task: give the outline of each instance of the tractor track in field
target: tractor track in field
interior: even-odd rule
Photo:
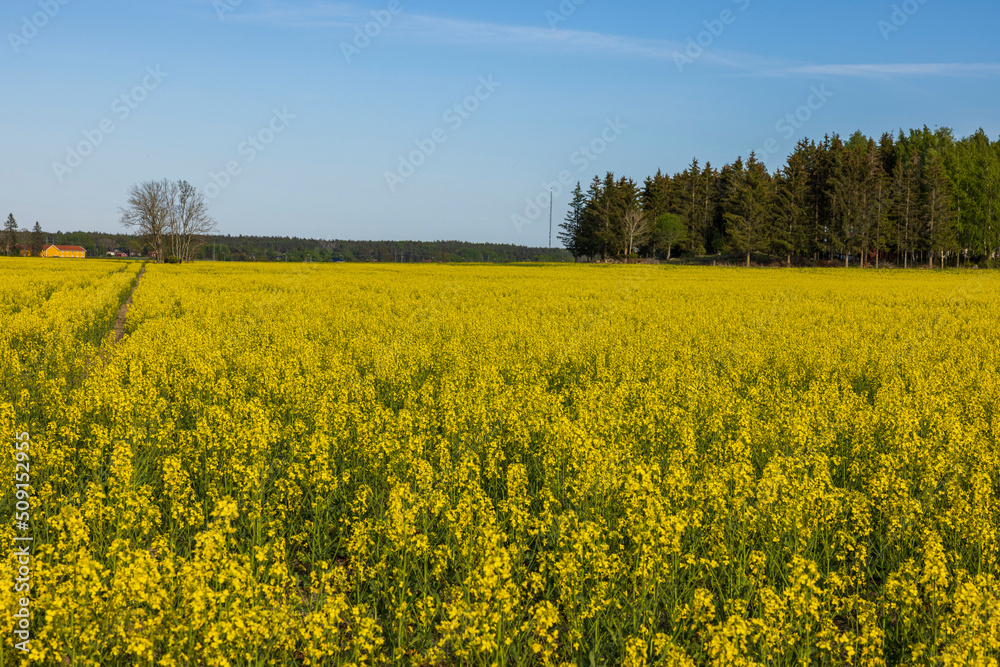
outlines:
[[[133,296],[146,270],[145,262],[136,277],[133,285],[129,292],[127,297],[118,310],[113,328],[114,339],[109,347],[103,343],[94,356],[86,361],[78,380],[84,383],[94,370],[95,365],[102,366],[106,364],[114,345],[120,342],[124,335],[124,330],[127,314],[133,300]]]
[[[135,282],[129,293],[127,298],[118,311],[114,326],[115,343],[118,343],[124,335],[125,324],[128,312],[133,300],[134,293],[139,285],[146,270],[145,263],[136,277]]]

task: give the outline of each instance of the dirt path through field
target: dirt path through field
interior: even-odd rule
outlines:
[[[128,310],[132,303],[134,293],[138,286],[146,270],[146,266],[144,264],[136,279],[136,281],[126,300],[119,309],[114,327],[115,339],[115,343],[119,342],[124,335],[124,328]]]

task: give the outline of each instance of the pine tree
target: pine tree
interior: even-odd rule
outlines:
[[[688,222],[689,238],[703,238],[707,227],[703,212],[703,200],[702,171],[697,158],[693,158],[691,163],[683,175],[684,179],[684,204],[681,217]]]
[[[601,230],[603,223],[601,208],[605,204],[604,188],[599,177],[595,176],[592,181],[585,198],[586,202],[580,221],[579,236],[579,250],[585,255],[594,260],[599,254],[602,258],[607,253],[601,237]]]
[[[718,210],[718,174],[712,167],[710,162],[706,162],[701,174],[699,195],[700,203],[700,209],[698,213],[698,218],[691,226],[695,233],[700,233],[700,237],[689,238],[689,248],[692,253],[697,255],[704,254],[711,245],[712,238],[715,232],[714,225]]]
[[[833,243],[832,227],[834,223],[833,204],[834,200],[830,194],[831,187],[830,180],[836,164],[837,156],[832,140],[828,135],[822,144],[811,144],[808,150],[804,152],[807,162],[811,163],[809,184],[810,196],[812,249],[817,260],[822,256],[828,256],[832,253]]]
[[[648,219],[652,222],[658,221],[660,217],[667,213],[671,204],[673,184],[670,178],[665,175],[659,170],[656,175],[646,179],[641,196],[641,202],[642,208]],[[652,256],[656,256],[659,250],[660,236],[655,232],[650,234],[647,244],[642,250]]]
[[[638,237],[635,217],[630,226],[625,217],[637,201],[654,233],[638,250],[641,254],[659,256],[664,249],[657,223],[666,214],[679,217],[688,229],[684,248],[693,254],[731,250],[746,254],[775,251],[790,264],[795,256],[831,257],[836,253],[861,257],[862,268],[870,258],[878,268],[888,256],[906,267],[932,253],[931,263],[955,253],[955,262],[994,261],[1000,256],[1000,142],[992,142],[982,130],[957,142],[948,127],[932,131],[926,127],[895,136],[886,132],[877,141],[857,131],[845,144],[835,133],[817,143],[802,139],[773,179],[754,157],[716,170],[694,158],[686,170],[669,177],[660,172],[645,180],[640,192],[629,179],[594,178],[581,212],[571,212],[563,238],[576,254],[625,256]]]
[[[878,248],[881,229],[880,217],[883,213],[880,201],[880,178],[881,160],[878,146],[859,132],[854,135],[845,147],[844,158],[839,164],[840,170],[832,180],[834,186],[841,225],[840,234],[846,256],[845,265],[849,265],[849,256],[855,252],[859,255],[861,269],[865,265],[872,247]]]
[[[869,156],[869,164],[871,183],[869,189],[869,195],[871,199],[869,206],[869,212],[872,217],[871,229],[872,233],[872,246],[875,251],[875,266],[877,270],[880,266],[881,253],[886,249],[889,213],[891,204],[890,194],[891,190],[891,183],[888,175],[884,168],[884,154],[880,148],[871,152]]]
[[[570,204],[570,209],[566,217],[566,221],[559,226],[563,231],[558,233],[558,238],[571,253],[575,259],[588,254],[583,231],[583,216],[587,201],[579,182],[573,192],[573,198]]]
[[[836,152],[830,181],[832,201],[832,209],[835,224],[832,226],[833,238],[845,257],[845,267],[849,266],[851,254],[862,255],[865,251],[869,233],[866,205],[866,190],[868,185],[867,140],[860,132],[852,136],[848,143]]]
[[[641,212],[641,195],[636,182],[624,177],[616,181],[612,173],[607,173],[600,195],[596,200],[595,210],[599,225],[598,238],[602,241],[604,253],[624,259],[628,258],[637,245],[643,242],[649,227],[645,216],[635,217],[634,212]]]
[[[667,211],[687,221],[689,250],[696,255],[704,254],[709,246],[714,230],[714,223],[718,207],[717,202],[718,185],[716,172],[708,162],[702,168],[697,158],[693,158],[691,163],[685,171],[676,175],[674,179],[677,188],[681,193],[676,205]]]
[[[670,204],[672,184],[671,179],[663,174],[661,169],[657,174],[645,180],[641,197],[643,208],[647,214],[657,218],[666,212]]]
[[[701,171],[700,164],[696,156],[686,170],[674,177],[680,193],[677,214],[690,221],[693,213],[698,207],[698,182]]]
[[[896,244],[903,256],[904,268],[908,268],[910,258],[916,246],[917,236],[917,225],[919,206],[919,179],[920,161],[919,154],[915,151],[907,158],[898,160],[893,176],[892,211],[895,222]]]
[[[31,255],[37,257],[41,256],[44,246],[44,234],[39,222],[36,221],[34,228],[31,234]]]
[[[775,208],[776,222],[773,246],[776,251],[785,254],[788,266],[791,266],[792,255],[799,255],[806,250],[808,239],[808,225],[810,220],[809,195],[809,175],[802,152],[806,147],[805,142],[800,142],[795,151],[788,158],[786,167],[776,175],[775,183],[776,187]]]
[[[733,185],[724,204],[726,227],[730,248],[734,251],[745,254],[747,267],[751,264],[752,254],[766,252],[770,244],[770,209],[772,202],[770,177],[764,165],[757,160],[755,154],[751,153],[745,166],[739,158],[733,168]]]
[[[930,268],[934,265],[935,253],[941,257],[942,269],[946,253],[956,251],[957,247],[951,202],[951,187],[945,172],[940,156],[933,153],[928,161],[921,183],[922,195],[922,215]]]
[[[3,238],[4,251],[6,256],[11,256],[16,249],[18,228],[18,225],[12,213],[11,212],[5,224]]]

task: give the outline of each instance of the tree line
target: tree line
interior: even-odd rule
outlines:
[[[332,261],[398,263],[446,263],[469,262],[522,263],[573,261],[572,255],[563,248],[539,248],[502,244],[455,241],[373,241],[329,240],[294,237],[209,235],[202,235],[191,253],[191,261],[245,261],[328,262]],[[38,250],[49,242],[59,245],[78,245],[87,249],[89,257],[104,257],[110,251],[123,251],[133,256],[144,256],[155,248],[146,235],[76,231],[42,232],[38,225]],[[18,231],[15,240],[10,241],[13,254],[17,254],[15,246],[27,244],[32,232]],[[6,235],[0,239],[0,251],[5,251]]]
[[[564,261],[570,257],[563,249],[545,250],[495,244],[475,244],[452,241],[441,241],[433,243],[407,242],[324,241],[252,236],[212,236],[216,222],[209,216],[204,196],[187,182],[163,180],[146,182],[130,187],[127,204],[120,209],[121,221],[126,228],[133,230],[153,248],[159,261],[231,260],[238,261],[332,261],[431,262],[477,261],[488,262],[546,261]]]
[[[686,170],[671,177],[659,172],[640,185],[628,178],[595,177],[586,193],[578,183],[559,239],[577,259],[670,258],[677,252],[698,256],[723,253],[740,257],[749,266],[756,255],[788,263],[834,261],[860,265],[938,266],[975,262],[993,265],[1000,260],[1000,141],[992,142],[983,130],[959,140],[948,127],[932,131],[926,128],[884,135],[877,141],[858,132],[845,141],[835,134],[820,141],[800,140],[782,167],[772,174],[754,153],[718,169],[694,159]]]
[[[280,237],[213,235],[217,225],[210,215],[204,195],[187,182],[164,179],[136,184],[128,189],[126,204],[119,209],[120,223],[133,233],[128,235],[75,232],[54,234],[54,243],[81,245],[97,258],[113,250],[123,250],[132,255],[153,253],[159,262],[186,262],[202,260],[237,261],[284,261],[299,262],[322,261],[415,263],[422,262],[551,262],[572,260],[572,256],[562,248],[551,249],[533,248],[512,245],[453,241],[420,242],[416,241],[334,241]],[[5,234],[7,255],[16,245],[17,228],[12,214],[7,225],[15,231]],[[36,224],[36,235],[44,241],[40,226]]]
[[[327,262],[332,261],[398,263],[413,263],[494,262],[499,263],[572,261],[572,257],[564,248],[550,249],[491,243],[474,243],[459,241],[381,241],[325,240],[302,238],[251,236],[209,236],[200,251],[199,259],[213,259],[239,261],[288,261],[292,262],[313,261]]]
[[[39,222],[35,223],[33,230],[21,230],[13,214],[10,213],[4,225],[0,245],[5,256],[18,256],[26,254],[33,256],[40,256],[45,246],[45,236]]]

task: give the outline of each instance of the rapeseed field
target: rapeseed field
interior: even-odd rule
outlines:
[[[0,259],[0,469],[4,522],[0,530],[0,657],[3,665],[996,665],[1000,650],[1000,345],[1000,275],[985,272],[710,269],[648,266],[150,265],[138,284],[120,342],[112,333],[114,317],[140,273],[138,264]],[[15,537],[30,535],[30,653],[18,650],[19,563]],[[30,436],[30,528],[18,530],[16,484],[19,433]]]

